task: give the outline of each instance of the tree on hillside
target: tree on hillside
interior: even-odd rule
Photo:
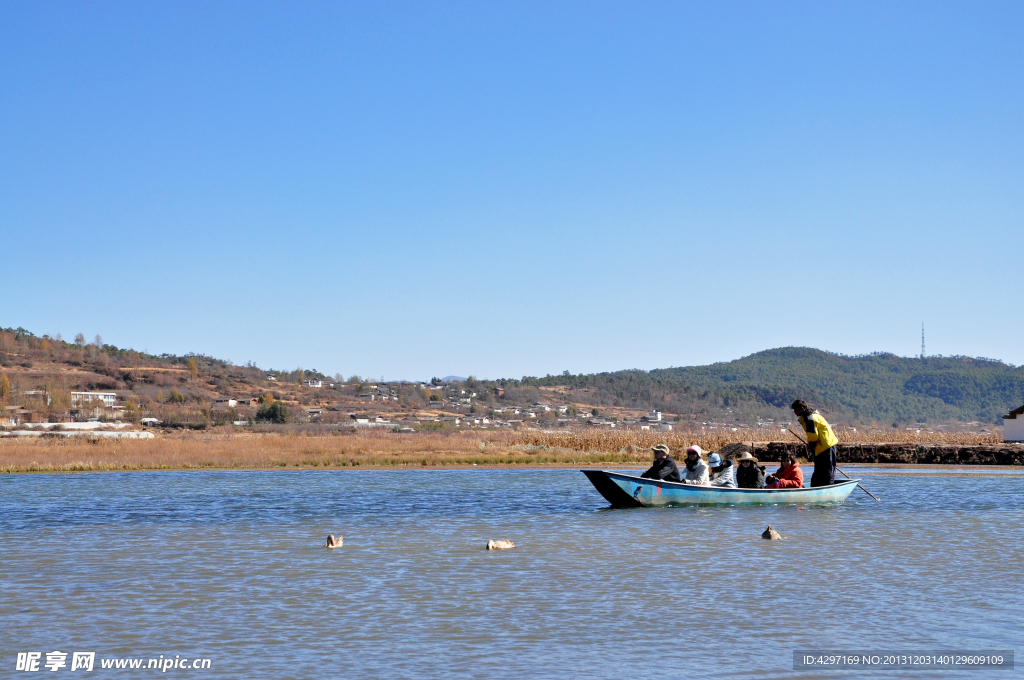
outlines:
[[[195,381],[198,376],[199,371],[195,359],[190,357],[187,363],[187,371],[189,375],[193,385]]]
[[[11,385],[6,373],[0,375],[0,402],[6,403],[7,400],[11,392]]]
[[[286,405],[280,402],[275,402],[268,406],[261,406],[258,410],[256,416],[256,420],[261,421],[265,421],[279,424],[283,424],[289,422],[289,411]]]
[[[15,344],[15,337],[9,332],[4,332],[0,333],[0,355],[5,356],[9,355],[13,351]]]

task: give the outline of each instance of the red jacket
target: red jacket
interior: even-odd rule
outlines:
[[[802,488],[804,483],[804,478],[802,470],[797,462],[787,467],[781,467],[774,473],[779,479],[777,488]]]

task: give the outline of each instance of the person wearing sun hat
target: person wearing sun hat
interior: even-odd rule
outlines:
[[[659,444],[651,448],[654,454],[654,463],[651,468],[642,474],[641,477],[646,478],[677,482],[681,481],[680,472],[675,462],[670,455],[669,447],[663,444]]]
[[[701,447],[697,445],[693,445],[687,449],[686,466],[686,472],[682,479],[683,483],[688,484],[706,486],[710,485],[709,473],[707,464],[701,458],[702,451]]]
[[[737,464],[736,473],[736,480],[739,488],[765,488],[765,467],[759,465],[758,460],[752,456],[749,452],[743,452],[734,459]]]

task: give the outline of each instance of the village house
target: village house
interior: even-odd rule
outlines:
[[[305,381],[306,386],[313,388],[322,388],[322,381],[315,379],[310,379]]]
[[[41,402],[45,400],[47,407],[51,404],[52,399],[46,390],[36,389],[31,390],[26,390],[21,394],[28,400],[37,400]]]
[[[115,392],[70,392],[70,405],[73,407],[78,407],[89,404],[93,402],[102,402],[105,407],[109,408],[114,406],[118,397]]]
[[[44,421],[43,414],[37,411],[20,406],[4,406],[5,422],[11,426],[23,423],[39,423]]]
[[[239,403],[236,399],[228,397],[221,397],[215,399],[212,403],[212,408],[215,410],[225,410],[235,408]]]
[[[21,408],[18,410],[13,412],[13,414],[20,423],[39,423],[44,422],[45,418],[41,412],[31,409]]]
[[[1011,411],[1003,418],[1004,432],[1004,442],[1024,442],[1024,405],[1023,405]]]

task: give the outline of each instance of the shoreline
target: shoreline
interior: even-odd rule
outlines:
[[[34,469],[0,470],[0,477],[22,475],[55,475],[137,473],[192,472],[296,472],[409,471],[440,472],[462,470],[561,470],[578,471],[584,469],[608,469],[615,470],[644,468],[642,463],[567,464],[563,463],[518,463],[448,464],[426,465],[405,464],[385,465],[376,464],[337,466],[302,466],[246,467],[242,466],[222,467],[213,466],[141,467],[107,467],[92,469]],[[1024,467],[1011,465],[887,463],[843,463],[843,467],[848,470],[878,469],[895,471],[899,470],[901,475],[969,473],[973,476],[981,476],[990,473],[1000,477],[1009,472],[1024,474]],[[869,476],[887,473],[864,472]],[[776,463],[767,463],[766,467],[771,468]],[[800,467],[812,467],[802,463]],[[837,475],[837,480],[844,479]]]
[[[719,437],[703,437],[681,433],[668,437],[639,433],[576,432],[572,433],[495,433],[474,431],[423,433],[412,436],[390,432],[373,431],[340,434],[313,432],[305,434],[266,435],[250,433],[188,433],[145,439],[127,439],[80,437],[21,437],[0,439],[0,474],[83,472],[222,470],[393,469],[617,468],[648,468],[651,460],[650,445],[666,442],[676,454],[695,442],[710,453],[732,444],[743,444],[766,466],[774,468],[784,451],[794,453],[803,461],[806,453],[802,446],[777,441],[745,442]],[[919,470],[1024,469],[1024,446],[974,441],[933,443],[900,441],[839,444],[839,466],[914,467]]]

